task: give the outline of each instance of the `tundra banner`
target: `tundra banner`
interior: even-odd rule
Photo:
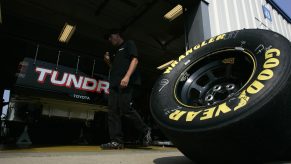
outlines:
[[[91,103],[96,103],[96,101],[106,101],[109,93],[109,83],[106,76],[100,75],[94,75],[93,77],[84,73],[80,70],[59,65],[56,68],[56,64],[54,64],[38,60],[36,62],[30,58],[25,58],[19,65],[19,71],[16,76],[17,78],[16,86],[28,89],[27,91],[28,93],[30,89],[38,92],[42,94],[37,96],[51,95],[55,98],[72,98],[76,101]]]

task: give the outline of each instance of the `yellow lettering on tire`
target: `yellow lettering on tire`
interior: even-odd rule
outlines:
[[[208,43],[205,41],[203,41],[201,45],[201,47],[206,46]]]
[[[273,48],[275,49],[272,49],[268,50],[265,54],[265,59],[268,59],[273,57],[273,54],[277,55],[275,56],[280,56],[280,50]]]
[[[240,101],[238,105],[234,108],[234,112],[235,111],[241,108],[246,105],[249,100],[250,96],[249,98],[246,94],[246,91],[243,91],[240,95],[239,97]]]
[[[208,109],[204,110],[203,115],[204,116],[200,118],[200,120],[204,120],[211,119],[213,116],[214,111],[216,107],[215,107]]]
[[[192,47],[191,49],[190,49],[186,51],[186,56],[192,53],[193,51]]]
[[[164,73],[165,74],[166,74],[170,73],[173,68],[172,67],[168,67]]]
[[[218,36],[217,35],[216,41],[221,40],[225,38],[226,34],[222,34]]]
[[[183,55],[181,55],[181,57],[180,55],[178,60],[180,61],[186,57]]]
[[[208,43],[212,43],[215,42],[215,37],[214,37],[210,39],[209,39]]]
[[[259,92],[264,86],[265,85],[260,82],[256,80],[247,88],[247,92],[251,94],[255,94]]]
[[[199,44],[195,46],[194,49],[195,50],[199,49],[200,48],[200,44]]]
[[[169,115],[169,118],[172,120],[178,121],[186,112],[187,111],[183,111],[177,110],[175,112]]]
[[[231,109],[225,104],[227,103],[224,103],[220,105],[219,104],[218,109],[215,114],[215,117],[218,117],[219,116],[221,112],[225,114],[226,113],[231,112]]]
[[[171,65],[172,68],[174,68],[178,63],[179,62],[175,60]]]
[[[263,70],[258,76],[258,80],[264,81],[267,80],[271,79],[273,76],[273,71],[269,69],[265,69],[267,70]]]
[[[188,112],[186,118],[186,122],[189,122],[193,120],[197,115],[201,113],[201,111],[197,111],[199,112]]]
[[[280,62],[277,58],[271,58],[269,59],[265,62],[263,67],[266,69],[273,68],[278,66]]]
[[[172,70],[178,63],[179,62],[184,58],[190,54],[194,51],[200,48],[209,44],[217,41],[222,40],[225,38],[226,34],[220,34],[222,35],[218,35],[217,37],[214,37],[208,40],[209,41],[204,41],[201,43],[200,43],[186,51],[186,53],[182,55],[180,55],[178,61],[177,60],[172,63],[171,66],[168,67],[164,73],[165,74],[169,74]]]

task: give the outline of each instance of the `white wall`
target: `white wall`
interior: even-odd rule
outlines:
[[[223,33],[235,30],[253,28],[267,29],[275,31],[283,35],[291,41],[291,25],[269,4],[267,4],[266,0],[207,0],[209,3],[209,10],[211,30],[211,36],[214,36]],[[264,5],[271,11],[272,21],[270,21],[264,17],[262,6]]]
[[[10,100],[10,90],[4,90],[3,96],[4,102],[9,102]],[[0,113],[1,114],[1,118],[0,119],[5,117],[7,113],[8,107],[8,105],[7,105],[3,107],[2,108],[2,113]],[[2,102],[2,99],[1,100]]]

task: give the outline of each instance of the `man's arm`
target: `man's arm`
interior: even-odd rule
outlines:
[[[124,88],[127,87],[131,76],[135,70],[137,66],[138,62],[138,60],[135,56],[134,58],[132,58],[129,68],[127,71],[126,75],[125,75],[121,81],[120,86]]]
[[[105,62],[108,66],[111,70],[112,65],[110,61],[105,61]]]
[[[110,67],[108,68],[111,68],[112,64],[111,64],[109,52],[106,52],[104,55],[104,59],[105,63]]]

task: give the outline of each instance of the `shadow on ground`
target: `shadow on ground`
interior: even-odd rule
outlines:
[[[173,157],[165,157],[156,159],[152,162],[154,162],[154,164],[195,164],[195,163],[191,161],[191,160],[184,156],[175,156]]]
[[[152,162],[155,164],[195,164],[195,163],[186,157],[184,156],[175,156],[173,157],[165,157],[156,159]],[[291,164],[291,161],[276,161],[274,162],[270,162],[264,164]]]

